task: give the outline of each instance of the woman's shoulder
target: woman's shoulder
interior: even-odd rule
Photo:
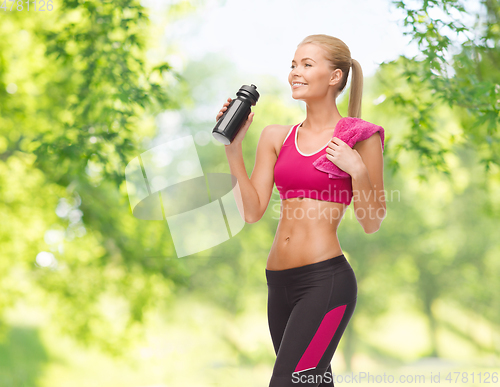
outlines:
[[[276,141],[279,141],[279,139],[283,140],[290,130],[294,125],[285,125],[275,124],[271,124],[264,127],[263,131],[266,131],[266,136]]]
[[[366,120],[360,118],[354,117],[345,117],[348,118],[343,121],[338,129],[337,135],[344,141],[352,147],[357,143],[365,140],[369,138],[374,134],[378,132],[379,133],[382,145],[382,149],[384,149],[384,137],[385,139],[384,129],[382,126]]]
[[[266,126],[263,131],[266,130],[266,136],[271,142],[275,152],[277,156],[286,137],[292,128],[297,124],[287,125],[276,124],[272,124]]]
[[[344,117],[341,121],[336,129],[337,134],[345,133],[347,135],[351,135],[371,132],[373,133],[379,131],[383,136],[384,129],[382,126],[366,120],[356,117]]]
[[[366,126],[370,127],[371,126],[381,126],[370,121],[356,117],[351,117],[347,116],[343,118],[343,122],[345,126],[346,125],[352,126],[352,125],[361,127]]]

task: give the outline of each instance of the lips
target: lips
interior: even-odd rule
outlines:
[[[296,88],[298,87],[305,86],[308,84],[302,83],[292,83],[292,88]]]

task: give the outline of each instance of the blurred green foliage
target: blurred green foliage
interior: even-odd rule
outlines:
[[[182,83],[182,76],[171,69],[168,63],[148,63],[144,57],[150,44],[149,21],[146,11],[136,0],[98,2],[64,1],[56,5],[54,12],[45,14],[12,12],[2,16],[2,31],[11,38],[0,41],[0,165],[2,221],[1,234],[2,244],[0,314],[20,298],[29,298],[35,291],[43,291],[53,307],[54,318],[63,330],[85,342],[92,342],[115,354],[127,349],[127,341],[134,339],[134,324],[142,321],[144,312],[156,298],[164,299],[173,291],[175,283],[182,284],[187,276],[176,263],[158,268],[158,262],[136,255],[147,241],[165,252],[168,244],[163,231],[154,222],[143,224],[133,217],[128,209],[124,187],[124,168],[140,147],[144,137],[154,135],[155,128],[150,121],[161,110],[178,108],[180,101],[170,95],[167,79]],[[126,300],[126,322],[122,331],[112,326],[99,304],[99,298],[113,292]],[[42,269],[34,262],[39,251],[53,251],[59,262],[58,270]]]
[[[444,154],[449,152],[456,141],[466,142],[478,152],[481,161],[487,172],[493,165],[500,166],[500,71],[500,52],[499,48],[500,36],[500,2],[496,0],[483,0],[472,4],[456,0],[427,0],[415,2],[393,0],[392,4],[403,11],[406,16],[401,22],[405,34],[418,44],[419,54],[411,58],[403,55],[395,61],[381,63],[381,67],[390,67],[406,80],[409,88],[406,92],[394,87],[390,82],[391,77],[386,80],[387,89],[386,98],[394,102],[399,111],[406,114],[411,131],[393,146],[396,156],[401,149],[412,149],[419,157],[419,164],[427,168],[436,168],[446,173],[451,173],[444,159]],[[459,107],[463,134],[462,138],[450,133],[445,133],[436,125],[438,101],[453,107]],[[468,8],[480,5],[480,13],[471,15]],[[476,20],[472,26],[463,23],[474,16]],[[418,177],[425,179],[423,169]],[[397,160],[393,159],[394,167],[398,166]]]

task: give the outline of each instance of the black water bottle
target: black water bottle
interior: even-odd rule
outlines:
[[[259,94],[256,90],[256,86],[252,84],[251,86],[243,85],[236,94],[238,98],[232,99],[226,110],[217,122],[217,123],[212,132],[214,138],[225,145],[231,144],[234,139],[251,112],[251,106],[255,106],[259,98]]]

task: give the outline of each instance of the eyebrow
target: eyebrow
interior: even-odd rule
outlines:
[[[307,60],[305,59],[309,59],[313,61],[314,63],[315,61],[311,58],[306,57],[308,58],[303,58],[302,61]],[[296,62],[295,60],[292,60],[292,64],[293,62],[297,63]]]

